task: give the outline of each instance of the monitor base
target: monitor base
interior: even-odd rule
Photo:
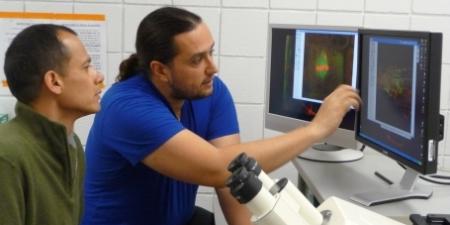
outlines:
[[[366,206],[370,206],[380,204],[409,199],[427,199],[431,197],[432,193],[432,189],[423,187],[415,187],[414,190],[410,190],[402,189],[397,186],[397,187],[388,188],[380,190],[373,191],[356,194],[349,198],[352,200]]]
[[[403,176],[399,184],[384,188],[366,192],[353,195],[350,199],[363,205],[368,206],[391,202],[396,201],[408,199],[428,199],[432,194],[432,188],[418,184],[416,181],[419,177],[419,173],[407,167]]]
[[[344,148],[333,145],[326,144],[315,145],[310,149],[298,156],[299,158],[319,162],[328,162],[337,163],[357,161],[363,157],[363,152],[353,149]]]

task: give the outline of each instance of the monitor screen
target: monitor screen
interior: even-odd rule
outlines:
[[[359,141],[417,171],[426,174],[436,172],[437,164],[437,149],[440,138],[440,120],[439,107],[442,35],[435,33],[403,31],[371,30],[360,29],[360,78],[358,85],[363,103],[358,115],[356,137]]]
[[[267,88],[265,123],[266,128],[283,132],[289,131],[299,126],[308,124],[314,117],[325,97],[341,84],[347,84],[356,88],[358,41],[358,34],[356,29],[297,26],[270,25],[269,34]],[[342,146],[348,148],[356,148],[356,142],[354,138],[354,131],[355,113],[352,109],[345,117],[338,130],[324,141],[328,144]]]
[[[394,185],[353,195],[351,199],[367,206],[381,203],[413,198],[429,198],[432,194],[432,188],[418,183],[416,181],[420,173],[424,174],[435,173],[437,169],[438,142],[443,138],[443,118],[439,113],[440,78],[441,73],[442,34],[438,33],[403,31],[360,29],[359,75],[358,86],[362,100],[362,104],[357,116],[356,133],[356,139],[404,165],[406,169],[401,180]]]

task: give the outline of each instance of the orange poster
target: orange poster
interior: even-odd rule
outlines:
[[[106,49],[106,23],[105,16],[101,14],[77,14],[55,13],[16,12],[0,12],[0,92],[0,96],[5,95],[12,95],[11,94],[8,88],[6,77],[3,70],[4,60],[4,55],[9,44],[18,32],[31,25],[41,23],[48,23],[64,25],[69,27],[78,33],[78,35],[85,45],[87,50],[91,57],[93,66],[104,74],[107,74]]]

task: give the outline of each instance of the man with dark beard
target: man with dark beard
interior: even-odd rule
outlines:
[[[253,157],[269,172],[281,166],[301,153],[314,143],[332,133],[338,126],[350,106],[358,108],[360,99],[350,86],[342,86],[326,98],[314,120],[308,127],[296,129],[289,133],[275,138],[240,144],[239,131],[236,113],[232,98],[225,84],[215,75],[218,71],[213,59],[214,40],[207,26],[200,17],[188,11],[172,7],[164,7],[152,12],[142,20],[137,31],[136,52],[121,64],[117,83],[108,90],[102,99],[102,111],[97,114],[87,142],[86,152],[87,156],[86,205],[84,224],[89,225],[99,224],[160,225],[215,224],[213,219],[196,220],[201,210],[194,205],[199,184],[215,187],[227,221],[232,225],[250,224],[250,213],[235,200],[224,186],[229,174],[227,166],[239,153],[244,152]]]

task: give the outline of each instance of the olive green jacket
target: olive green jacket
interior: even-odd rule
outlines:
[[[16,106],[16,117],[7,123],[0,125],[0,225],[79,225],[83,207],[82,190],[84,175],[84,154],[82,146],[77,136],[69,138],[63,125],[51,121],[34,111],[26,105],[18,102]]]

